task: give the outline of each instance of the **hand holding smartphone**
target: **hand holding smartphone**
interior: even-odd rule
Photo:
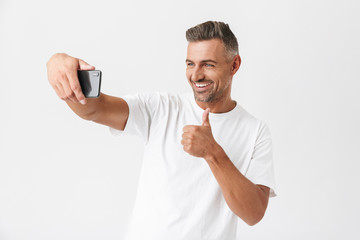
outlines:
[[[86,98],[95,98],[99,97],[100,93],[101,82],[101,78],[102,72],[99,70],[78,70],[78,77],[81,88],[83,93]]]

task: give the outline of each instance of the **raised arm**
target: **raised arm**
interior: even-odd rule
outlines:
[[[90,120],[119,130],[124,130],[129,114],[129,109],[127,103],[122,98],[110,96],[102,93],[100,94],[99,98],[85,98],[82,92],[77,75],[77,70],[94,70],[95,68],[81,59],[75,58],[63,53],[57,53],[52,56],[47,63],[48,80],[60,99],[64,100],[68,105],[77,115],[86,120]]]

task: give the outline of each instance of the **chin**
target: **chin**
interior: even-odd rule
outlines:
[[[202,96],[203,94],[201,94],[194,92],[194,97],[196,101],[201,102],[212,102],[214,100],[215,96],[216,95],[210,94],[204,94],[206,96]]]

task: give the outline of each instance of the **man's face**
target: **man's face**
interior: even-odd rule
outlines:
[[[222,40],[217,39],[208,40],[195,42],[191,42],[188,44],[186,64],[187,64],[186,73],[187,78],[194,91],[195,101],[206,102],[215,102],[223,98],[230,97],[231,83],[233,74],[232,70],[233,66],[233,62],[226,54]]]

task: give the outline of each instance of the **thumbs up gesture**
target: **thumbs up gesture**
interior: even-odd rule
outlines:
[[[211,128],[209,120],[209,114],[210,110],[208,107],[204,112],[202,118],[203,121],[202,126],[207,126]]]
[[[183,132],[181,144],[183,145],[183,149],[188,153],[193,156],[197,157],[201,157],[205,159],[210,159],[214,152],[219,146],[213,137],[211,127],[209,120],[209,115],[210,109],[208,108],[204,111],[202,119],[203,121],[201,126],[195,125],[188,125],[183,128]]]

